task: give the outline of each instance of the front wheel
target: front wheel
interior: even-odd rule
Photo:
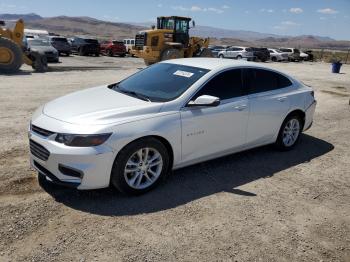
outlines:
[[[145,138],[133,142],[125,147],[118,155],[115,161],[112,169],[111,180],[112,185],[116,187],[121,193],[136,195],[144,193],[150,190],[159,184],[159,183],[166,175],[168,173],[170,160],[168,152],[165,146],[158,140],[154,138]]]
[[[241,54],[240,56],[239,54],[237,57],[238,60],[241,60],[242,58]]]
[[[223,59],[225,57],[223,56],[225,55],[221,54],[220,53],[219,58]]]
[[[280,150],[286,151],[292,149],[297,143],[300,137],[301,131],[302,133],[303,123],[299,115],[292,115],[288,117],[287,117],[283,123],[280,129],[278,137],[275,144]]]

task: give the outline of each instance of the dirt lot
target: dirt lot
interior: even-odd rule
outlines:
[[[318,102],[313,127],[303,135],[301,142],[292,152],[279,153],[269,146],[229,156],[176,171],[157,189],[140,197],[124,197],[112,189],[80,192],[46,184],[39,186],[35,173],[29,166],[28,157],[27,126],[31,115],[38,106],[54,98],[76,90],[117,81],[143,67],[142,61],[136,58],[82,57],[62,58],[63,63],[51,65],[50,72],[43,74],[32,73],[29,67],[24,67],[22,72],[14,76],[0,76],[0,261],[253,261],[350,261],[350,66],[346,65],[342,69],[343,74],[330,74],[330,64],[314,63],[275,63],[270,65],[293,75],[315,88]]]

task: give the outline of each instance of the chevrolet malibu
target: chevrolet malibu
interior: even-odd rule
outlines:
[[[37,109],[32,118],[29,129],[30,157],[31,165],[39,172],[39,178],[55,183],[80,189],[90,189],[103,188],[112,185],[122,192],[129,194],[141,194],[153,188],[172,170],[237,152],[268,144],[274,144],[281,150],[291,150],[297,143],[301,133],[311,126],[316,103],[313,90],[292,77],[280,72],[252,62],[205,58],[173,59],[146,68],[117,83],[83,90],[56,99]]]

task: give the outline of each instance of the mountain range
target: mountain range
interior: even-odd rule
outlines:
[[[42,17],[39,15],[33,13],[29,14],[0,14],[0,20],[10,21],[14,21],[21,18],[25,21],[26,28],[37,29],[44,29],[59,34],[68,36],[79,35],[90,35],[102,39],[121,39],[134,37],[137,32],[151,27],[152,23],[137,23],[127,22],[121,23],[105,21],[89,17],[70,17],[66,16],[48,17]],[[250,31],[225,29],[199,25],[189,31],[191,35],[203,37],[210,37],[212,44],[255,46],[279,47],[284,46],[304,48],[319,48],[342,49],[349,49],[350,45],[350,41],[338,41],[328,37],[308,35],[294,36],[284,36],[273,34]]]

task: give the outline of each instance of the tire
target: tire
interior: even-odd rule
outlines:
[[[126,53],[122,54],[120,54],[120,57],[125,57],[126,55]]]
[[[168,48],[162,51],[160,60],[163,61],[172,59],[176,59],[181,57],[181,54],[179,50],[174,48]]]
[[[277,62],[277,58],[276,57],[272,57],[271,60],[271,61],[276,62]]]
[[[225,57],[223,56],[225,55],[221,54],[220,53],[219,58],[223,59]]]
[[[275,145],[278,149],[282,151],[286,151],[290,150],[295,147],[295,146],[298,142],[303,128],[303,121],[299,115],[297,114],[292,114],[285,119],[281,126]],[[288,131],[288,128],[293,126],[298,129],[296,133],[295,132],[293,136],[290,136],[291,132],[293,133],[293,131]],[[293,140],[289,142],[288,143],[288,138],[289,137]],[[295,123],[295,125],[292,124]]]
[[[100,53],[95,53],[95,56],[98,57],[100,56]]]
[[[16,43],[10,39],[0,37],[0,47],[3,51],[4,52],[3,61],[0,60],[0,72],[9,73],[13,73],[17,72],[22,65],[23,63],[23,53],[20,46]],[[8,57],[8,59],[5,58]]]
[[[41,54],[37,52],[32,52],[31,51],[30,56],[33,62],[32,67],[35,71],[40,73],[48,71],[47,58],[46,56]]]
[[[78,54],[81,56],[85,56],[85,54],[86,56],[85,51],[83,47],[80,47],[78,50]]]
[[[113,57],[114,55],[112,50],[110,48],[107,52],[108,56]]]
[[[239,54],[236,58],[237,60],[241,60],[242,58],[241,54],[240,56]]]
[[[149,138],[140,139],[131,143],[119,152],[114,162],[111,175],[111,184],[122,193],[130,195],[139,195],[147,192],[157,186],[166,176],[169,170],[170,162],[169,154],[165,146],[157,139],[151,137]],[[140,161],[140,158],[138,152],[142,151],[141,158],[145,158],[144,154],[146,153],[145,147],[149,149],[148,158],[150,162],[152,158],[156,157],[153,163],[159,163],[159,165],[151,167],[147,169],[147,161]],[[125,171],[128,166],[130,171]],[[152,175],[151,171],[155,174],[157,175]],[[145,163],[141,167],[141,163]],[[126,163],[133,163],[129,165]]]
[[[207,48],[203,48],[200,52],[198,56],[199,57],[213,57],[212,51],[211,50]]]

